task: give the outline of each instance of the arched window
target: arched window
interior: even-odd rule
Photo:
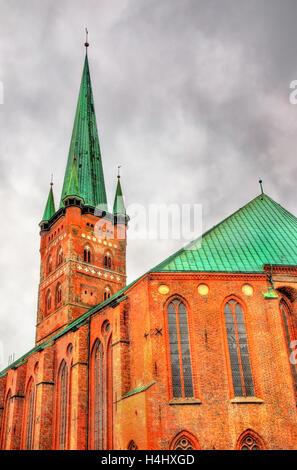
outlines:
[[[61,247],[58,249],[57,256],[57,266],[59,266],[63,263],[64,259],[63,251]]]
[[[58,446],[59,450],[65,450],[66,446],[67,421],[68,401],[68,370],[67,365],[65,361],[63,361],[60,368],[58,387],[58,395],[59,399],[58,404],[59,404],[58,415],[58,424],[57,428],[58,434]]]
[[[173,397],[193,397],[194,395],[192,373],[191,358],[189,340],[189,334],[187,312],[185,305],[180,299],[174,299],[168,306],[167,311],[168,327],[170,352],[172,383],[172,391]]]
[[[244,320],[243,310],[240,304],[237,300],[231,299],[225,304],[224,310],[225,320],[231,369],[234,394],[236,396],[254,396],[254,387],[250,361],[249,354],[246,331]]]
[[[265,446],[263,441],[260,436],[259,436],[254,432],[250,430],[248,430],[243,433],[242,434],[238,440],[237,445],[238,446],[236,446],[238,450],[261,450],[265,449]]]
[[[48,258],[47,265],[47,274],[50,274],[53,270],[53,262],[51,254]]]
[[[5,407],[3,419],[2,438],[2,449],[5,450],[8,448],[8,441],[9,435],[11,432],[10,420],[11,408],[11,391],[9,391],[5,402]]]
[[[111,256],[110,252],[106,252],[105,256],[104,257],[104,267],[109,268],[107,269],[111,269]]]
[[[112,371],[112,349],[111,345],[112,339],[109,328],[104,328],[104,347],[102,342],[97,339],[93,348],[92,359],[93,364],[92,369],[92,375],[91,406],[92,411],[91,416],[91,447],[96,450],[112,450],[112,433],[113,405],[112,400],[113,394]]]
[[[26,400],[26,431],[25,450],[29,450],[33,449],[34,425],[35,413],[35,385],[33,379],[31,379],[27,389]]]
[[[51,308],[51,292],[49,289],[46,293],[45,301],[46,313],[48,314],[50,312]]]
[[[109,287],[107,286],[104,291],[104,301],[110,298],[111,296],[111,291]]]
[[[127,450],[138,450],[138,447],[134,441],[135,440],[131,440],[128,445],[127,448]]]
[[[86,246],[84,249],[84,262],[89,263],[91,263],[91,251],[89,246]]]
[[[169,447],[170,450],[181,450],[185,451],[190,450],[196,450],[200,449],[200,445],[199,445],[198,441],[193,435],[186,431],[182,431],[173,439]]]
[[[102,342],[98,341],[97,342],[94,349],[94,450],[104,450],[104,438],[105,396],[104,358]]]
[[[58,283],[56,287],[55,296],[55,300],[56,306],[61,302],[62,298],[62,288],[60,283]]]
[[[287,347],[289,359],[292,352],[290,345],[292,341],[296,340],[296,336],[294,333],[294,325],[291,312],[289,307],[287,303],[282,299],[280,303],[280,308],[284,329]],[[296,364],[293,364],[290,360],[293,381],[294,383],[295,394],[297,394],[297,375]]]

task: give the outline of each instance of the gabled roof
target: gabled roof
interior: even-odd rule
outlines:
[[[46,205],[42,219],[42,222],[49,221],[51,217],[56,213],[55,208],[53,192],[52,188],[52,184],[51,184],[49,193]]]
[[[152,269],[152,272],[202,271],[213,272],[263,272],[264,264],[273,265],[297,266],[297,218],[265,194],[261,194],[250,202],[204,234],[201,239],[195,240]]]
[[[77,171],[78,175],[80,196],[84,201],[85,204],[93,207],[98,207],[103,210],[107,210],[107,202],[104,178],[96,119],[92,89],[87,55],[86,53],[75,118],[64,181],[61,198],[60,207],[63,207],[63,200],[67,193],[71,176],[74,158],[77,160]]]

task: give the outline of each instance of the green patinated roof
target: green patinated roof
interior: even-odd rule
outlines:
[[[194,241],[155,267],[152,272],[189,271],[240,272],[263,272],[263,265],[267,264],[291,266],[297,266],[297,218],[265,194],[261,194],[236,212],[208,231],[199,239]]]
[[[98,134],[96,120],[91,82],[87,55],[86,53],[75,118],[65,175],[61,198],[60,207],[63,207],[63,200],[67,193],[70,183],[74,157],[77,161],[77,171],[78,175],[80,196],[84,199],[84,203],[93,207],[98,207],[103,210],[107,210],[107,202],[104,178]]]
[[[120,182],[120,178],[118,178],[117,186],[116,191],[113,208],[113,212],[115,215],[122,214],[126,214],[124,199]]]
[[[46,205],[42,219],[42,221],[49,221],[52,216],[54,215],[56,211],[55,210],[54,198],[53,194],[52,185],[51,185],[47,201]]]

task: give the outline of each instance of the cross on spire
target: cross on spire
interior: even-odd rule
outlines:
[[[85,40],[84,46],[86,47],[86,51],[88,47],[89,47],[88,36],[88,30],[89,29],[85,28],[86,38],[86,42]]]

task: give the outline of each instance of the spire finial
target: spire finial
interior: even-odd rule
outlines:
[[[84,46],[86,47],[86,51],[88,47],[89,47],[88,36],[88,30],[89,29],[85,28],[86,38],[86,42],[85,40]]]
[[[119,180],[120,176],[120,171],[121,165],[118,165],[118,173],[117,177]]]
[[[263,188],[263,183],[262,185],[263,182],[261,178],[260,177],[259,182],[261,190],[261,194],[263,194],[264,193]]]
[[[51,177],[50,185],[52,188],[53,184],[53,174],[52,172]]]

